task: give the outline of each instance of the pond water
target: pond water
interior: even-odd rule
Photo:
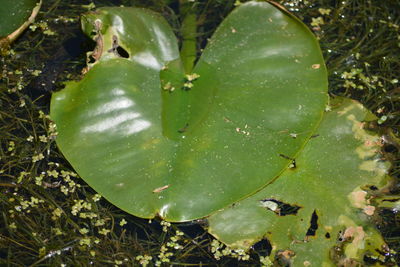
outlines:
[[[86,65],[86,53],[94,49],[95,43],[81,32],[79,18],[81,14],[102,6],[133,6],[150,8],[164,15],[179,37],[179,1],[117,0],[86,1],[76,0],[54,0],[45,2],[36,21],[36,30],[29,29],[13,44],[9,53],[1,58],[0,107],[0,266],[135,266],[139,264],[152,266],[158,261],[171,262],[164,265],[193,266],[240,266],[261,265],[272,248],[267,238],[256,244],[245,259],[239,252],[231,252],[231,257],[218,258],[215,252],[222,249],[202,227],[207,227],[206,220],[171,225],[156,219],[151,220],[139,219],[122,211],[102,198],[74,173],[73,169],[58,150],[54,141],[56,129],[48,117],[51,92],[61,90],[65,81],[82,79],[82,70]],[[391,173],[396,178],[399,174],[399,147],[396,141],[399,131],[400,90],[397,79],[400,79],[399,27],[400,23],[400,5],[398,1],[359,1],[355,0],[339,1],[318,0],[306,1],[278,1],[307,24],[320,41],[329,72],[330,93],[359,99],[378,116],[385,127],[390,148],[384,156],[395,161]],[[380,259],[388,266],[394,266],[400,257],[393,252],[400,249],[400,219],[397,206],[392,203],[398,203],[399,186],[392,186],[392,198],[377,212],[377,216],[372,218],[391,249]],[[197,0],[199,19],[197,42],[199,55],[217,26],[239,1],[232,0]],[[289,266],[282,256],[275,264]]]

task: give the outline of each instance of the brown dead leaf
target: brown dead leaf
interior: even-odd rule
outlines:
[[[163,191],[168,188],[169,188],[170,185],[164,185],[166,186],[159,187],[153,190],[152,192],[155,193],[159,193]]]

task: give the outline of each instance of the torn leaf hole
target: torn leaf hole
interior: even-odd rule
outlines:
[[[378,266],[395,266],[394,264],[390,265],[388,264],[391,260],[393,264],[392,258],[393,260],[394,256],[395,255],[383,255],[385,256],[381,259],[373,255],[370,255],[366,254],[363,258],[363,262],[368,266],[373,266],[371,265]]]
[[[372,193],[371,191],[378,191],[379,189],[377,186],[369,184],[365,185],[360,187],[360,188],[365,191]]]
[[[378,257],[375,256],[366,254],[365,256],[364,254],[364,262],[366,263],[370,263],[370,265],[389,266],[396,266],[393,264],[395,261],[395,259],[397,255],[395,251],[390,249],[387,245],[383,245],[381,249],[376,249],[374,250],[382,256],[378,258]]]
[[[313,211],[310,222],[310,226],[307,231],[306,236],[315,236],[318,228],[318,216],[316,212],[316,210]]]
[[[280,157],[291,160],[292,161],[289,165],[289,169],[293,169],[297,168],[296,161],[295,159],[283,154],[279,154]]]
[[[325,238],[330,239],[330,237],[331,237],[329,232],[328,231],[325,235]]]
[[[400,200],[400,198],[395,198],[391,199],[383,199],[382,202],[396,202]]]
[[[296,205],[292,205],[273,199],[262,199],[264,200],[260,200],[260,205],[265,208],[274,212],[275,213],[279,216],[293,215],[297,215],[298,210],[302,207]]]
[[[117,54],[121,57],[124,58],[129,58],[130,56],[128,52],[122,47],[121,46],[117,46],[116,49]]]
[[[270,255],[272,251],[272,246],[268,239],[262,239],[262,240],[253,245],[252,249],[253,248],[260,255],[265,257]]]
[[[343,231],[339,231],[338,234],[337,241],[342,242],[346,241],[345,240],[345,238],[343,236]]]
[[[373,191],[379,190],[377,189],[379,188],[374,185],[372,185],[368,188]]]
[[[88,58],[88,63],[91,64],[95,63],[96,61],[96,60],[91,54]]]
[[[396,146],[391,144],[388,144],[383,147],[383,151],[387,153],[397,153],[398,151],[397,147]]]
[[[120,45],[118,40],[118,36],[117,35],[113,35],[112,38],[112,48],[107,51],[111,53],[114,53],[116,56],[124,58],[129,58],[130,56],[128,52],[122,47]]]

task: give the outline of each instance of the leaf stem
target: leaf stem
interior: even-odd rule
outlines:
[[[181,28],[182,38],[183,39],[182,44],[181,51],[180,53],[186,75],[187,74],[191,73],[196,59],[197,50],[196,45],[197,23],[197,15],[195,10],[194,5],[186,0],[180,0],[180,13],[184,18],[182,22]]]
[[[34,22],[36,17],[38,14],[42,4],[42,0],[40,0],[32,10],[30,17],[17,29],[6,37],[0,39],[0,50],[6,49],[9,45],[17,39],[28,27],[28,26]]]

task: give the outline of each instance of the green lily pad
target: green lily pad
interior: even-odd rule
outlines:
[[[16,30],[29,18],[31,14],[33,9],[39,1],[37,0],[2,0],[0,10],[0,37],[4,37]]]
[[[265,237],[270,241],[275,253],[271,257],[278,255],[284,256],[296,266],[355,266],[356,261],[361,265],[365,256],[379,260],[387,251],[381,236],[370,221],[375,212],[375,207],[372,202],[374,194],[387,183],[387,174],[390,164],[382,159],[380,153],[381,141],[380,136],[367,132],[364,128],[368,119],[374,117],[360,103],[347,99],[339,98],[332,101],[333,110],[326,113],[321,124],[302,152],[295,160],[295,167],[287,169],[278,179],[254,195],[210,216],[208,231],[221,241],[233,248],[246,249]]]
[[[321,120],[327,100],[327,75],[322,55],[316,39],[304,24],[288,13],[266,2],[249,2],[236,8],[219,26],[190,75],[186,75],[179,54],[177,41],[171,28],[161,16],[149,10],[132,8],[102,8],[82,18],[84,32],[97,41],[97,47],[90,56],[89,70],[81,81],[68,83],[65,89],[53,95],[51,103],[51,116],[57,125],[58,132],[57,143],[61,151],[84,180],[108,200],[120,208],[139,217],[152,218],[157,215],[169,221],[188,221],[206,216],[255,193],[279,176],[302,150]]]

